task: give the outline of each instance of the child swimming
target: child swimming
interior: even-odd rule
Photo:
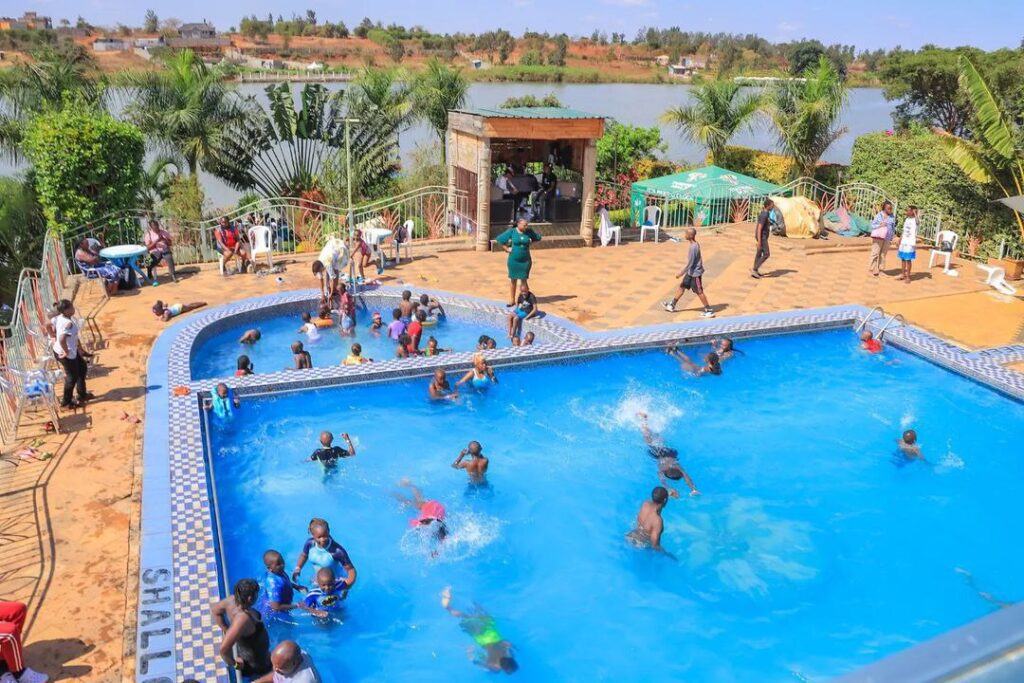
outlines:
[[[385,326],[380,312],[376,311],[372,313],[371,320],[371,324],[367,327],[375,334],[379,334],[381,329],[385,328]]]
[[[418,310],[425,311],[428,317],[433,317],[438,320],[445,318],[446,314],[443,308],[436,298],[431,297],[426,294],[421,294],[419,298]]]
[[[909,429],[903,432],[901,439],[897,439],[897,445],[900,452],[907,461],[919,460],[926,462],[917,443],[917,436],[915,430]]]
[[[678,497],[678,491],[668,486],[668,480],[677,481],[681,479],[686,483],[690,490],[690,496],[699,496],[700,492],[696,487],[692,479],[679,462],[677,450],[666,445],[660,435],[653,432],[649,427],[647,413],[640,412],[636,414],[640,421],[640,427],[650,456],[656,459],[659,479],[671,497]]]
[[[484,482],[489,464],[489,459],[483,455],[481,444],[475,440],[469,442],[467,448],[463,449],[451,466],[456,469],[462,469],[466,471],[471,482],[476,483]],[[467,456],[471,458],[467,461],[463,461]]]
[[[301,341],[292,342],[291,349],[295,363],[295,369],[310,369],[313,367],[310,353],[305,350]]]
[[[347,450],[338,446],[333,446],[333,434],[329,431],[324,430],[320,436],[320,447],[314,450],[309,460],[319,462],[324,469],[332,467],[336,464],[337,460],[343,458],[352,457],[356,455],[356,449],[350,438],[348,433],[342,431],[341,436],[348,446]]]
[[[446,372],[443,369],[439,368],[434,371],[434,376],[432,381],[428,388],[429,397],[433,400],[457,400],[459,395],[457,388],[453,390],[447,378]]]
[[[257,329],[250,329],[243,334],[238,343],[242,344],[253,345],[261,339],[261,332]]]
[[[861,349],[873,354],[879,353],[883,350],[883,346],[881,342],[873,337],[873,332],[866,330],[860,335],[861,345]]]
[[[364,357],[361,355],[362,349],[361,345],[357,342],[351,345],[350,350],[350,354],[343,360],[342,365],[357,365],[372,362],[371,358]]]
[[[348,292],[345,283],[339,284],[339,302],[341,333],[344,336],[353,336],[356,320],[356,311],[355,300],[352,295]]]
[[[307,341],[314,343],[320,340],[320,335],[318,327],[312,320],[312,318],[309,312],[304,312],[300,315],[304,324],[299,328],[298,332],[306,335]]]
[[[398,344],[396,350],[396,358],[410,358],[419,355],[413,344],[412,339],[408,333],[402,333],[397,340]]]
[[[451,587],[446,587],[441,594],[441,606],[450,614],[460,620],[460,628],[470,636],[481,650],[480,654],[473,660],[474,664],[493,672],[503,671],[508,674],[516,672],[519,667],[514,657],[512,644],[501,636],[494,618],[477,605],[473,613],[465,613],[452,608],[451,603]]]
[[[194,302],[185,304],[181,303],[175,303],[165,306],[161,300],[157,300],[152,308],[153,313],[164,321],[169,321],[174,317],[197,309],[206,306],[206,302]]]
[[[331,309],[329,305],[325,304],[320,306],[318,313],[318,317],[312,321],[317,328],[320,329],[335,326],[335,321],[331,314]]]
[[[534,344],[535,338],[535,334],[531,331],[527,331],[523,337],[521,346],[530,346]]]
[[[237,358],[237,368],[235,374],[236,377],[240,377],[254,374],[254,367],[248,355],[242,354]]]
[[[689,373],[696,377],[707,375],[721,375],[722,373],[719,356],[714,352],[707,353],[704,358],[705,363],[703,366],[699,366],[695,363],[685,354],[676,347],[669,347],[665,351],[680,363],[681,369],[684,373]]]
[[[724,338],[722,339],[714,339],[711,343],[711,350],[718,354],[719,360],[721,363],[734,357],[736,353],[743,353],[735,349],[733,340],[730,338]]]
[[[302,604],[294,603],[294,591],[306,592],[306,588],[291,581],[284,570],[285,562],[280,552],[269,548],[262,556],[266,571],[260,582],[260,595],[257,602],[256,608],[265,619],[272,619],[297,608],[304,608]]]
[[[430,357],[438,355],[441,353],[449,353],[453,350],[449,348],[440,348],[437,339],[431,335],[427,341],[427,347],[423,350],[422,355]]]

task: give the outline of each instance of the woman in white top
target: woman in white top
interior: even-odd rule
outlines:
[[[906,218],[904,222],[898,247],[898,257],[901,262],[901,274],[897,279],[909,284],[911,279],[912,262],[916,256],[917,226],[917,218],[918,208],[912,205],[907,208]]]
[[[56,307],[58,314],[53,323],[55,330],[55,340],[52,347],[56,358],[62,365],[65,377],[61,406],[65,408],[77,407],[93,396],[87,392],[86,385],[87,366],[84,357],[87,353],[79,347],[79,325],[74,319],[75,309],[71,301],[65,299],[58,302]],[[72,394],[77,389],[78,401],[73,403]]]

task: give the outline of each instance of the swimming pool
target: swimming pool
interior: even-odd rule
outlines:
[[[211,455],[228,582],[262,574],[260,554],[273,546],[293,566],[311,516],[326,516],[360,572],[340,623],[322,625],[301,614],[272,628],[272,639],[295,638],[312,654],[328,680],[463,680],[482,675],[464,656],[470,640],[437,603],[440,589],[451,584],[456,607],[484,606],[513,643],[526,680],[596,680],[683,677],[701,681],[825,680],[991,611],[957,568],[970,572],[978,588],[1011,601],[1024,565],[1017,500],[1024,473],[1015,456],[1024,419],[1024,406],[909,354],[890,349],[883,358],[862,355],[849,330],[743,340],[744,355],[726,363],[723,377],[684,378],[673,361],[660,352],[624,354],[579,362],[500,370],[501,385],[454,405],[429,405],[423,379],[247,398],[231,429],[211,427]],[[675,448],[704,495],[668,503],[664,544],[680,561],[633,549],[622,538],[657,478],[634,419],[642,409]],[[453,537],[436,560],[406,526],[410,515],[389,496],[404,475],[448,507]],[[307,458],[321,429],[351,432],[360,452],[327,478]],[[490,492],[473,490],[449,464],[470,439],[480,440],[491,459]],[[929,465],[894,463],[895,438],[907,426],[917,429]]]
[[[377,361],[395,358],[396,343],[389,339],[385,330],[374,334],[368,329],[373,312],[381,312],[385,325],[392,321],[393,305],[375,305],[358,311],[355,337],[342,337],[338,326],[320,330],[318,341],[309,341],[305,335],[297,332],[302,325],[301,312],[308,310],[316,318],[316,301],[311,299],[305,307],[295,307],[287,313],[278,313],[232,324],[221,329],[202,340],[192,354],[191,371],[193,380],[234,376],[238,355],[245,354],[250,357],[256,373],[267,373],[295,367],[290,346],[294,341],[302,341],[306,350],[310,352],[315,367],[337,365],[349,355],[352,342],[361,343],[363,356]],[[429,336],[437,338],[440,347],[461,351],[475,350],[480,335],[486,334],[496,339],[500,346],[509,346],[505,330],[492,322],[460,319],[457,313],[425,329],[420,347],[425,348]],[[250,345],[238,343],[239,338],[249,329],[259,329],[263,338],[257,343]]]

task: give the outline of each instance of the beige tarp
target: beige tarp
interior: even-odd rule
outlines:
[[[786,236],[790,238],[803,239],[817,237],[821,230],[821,224],[820,220],[821,212],[820,207],[813,201],[805,197],[790,197],[772,196],[771,198],[775,205],[777,217],[781,216],[781,222],[784,227]]]

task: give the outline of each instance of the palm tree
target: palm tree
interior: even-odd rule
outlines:
[[[209,67],[190,49],[164,57],[165,70],[123,74],[120,80],[127,87],[132,98],[126,109],[129,117],[145,133],[167,151],[184,159],[190,174],[194,175],[200,166],[205,167],[215,161],[225,134],[229,128],[242,124],[254,115],[259,106],[249,98],[242,98],[223,83],[223,69],[219,66]]]
[[[153,212],[157,204],[167,199],[171,185],[179,170],[178,161],[167,155],[158,155],[150,164],[148,168],[144,170],[140,179],[138,194],[138,204],[140,208],[148,212]]]
[[[798,175],[813,176],[818,161],[832,143],[847,132],[847,128],[836,126],[847,101],[847,88],[836,69],[827,58],[821,56],[816,67],[805,72],[802,81],[792,80],[780,82],[769,93],[766,100],[765,109],[776,131],[779,144],[785,153],[792,158]]]
[[[468,83],[460,70],[449,67],[435,57],[427,62],[425,71],[418,76],[414,84],[413,102],[418,115],[423,117],[437,133],[442,144],[442,157],[444,157],[445,138],[448,122],[448,111],[461,108],[465,105],[468,88]]]
[[[50,49],[33,52],[34,61],[30,63],[21,63],[0,73],[0,149],[16,162],[20,159],[20,145],[23,133],[29,119],[49,107],[61,107],[70,98],[88,106],[104,106],[104,90],[93,76],[93,63],[87,53],[71,50],[59,51]]]
[[[712,165],[720,161],[730,138],[740,129],[748,127],[761,107],[761,98],[756,94],[741,95],[741,87],[733,82],[717,81],[699,85],[691,91],[694,103],[688,106],[673,108],[664,112],[660,118],[663,123],[675,125],[687,139],[707,148]]]
[[[938,129],[945,143],[948,155],[971,179],[983,184],[995,184],[1006,197],[1024,194],[1024,130],[1005,109],[967,56],[961,55],[959,59],[959,85],[970,101],[974,114],[968,126],[973,138],[968,140]],[[1024,219],[1019,211],[1013,212],[1024,242]]]
[[[400,132],[409,126],[413,111],[412,90],[399,70],[384,68],[372,68],[367,66],[353,82],[348,94],[350,114],[357,118],[364,116],[386,116]]]

